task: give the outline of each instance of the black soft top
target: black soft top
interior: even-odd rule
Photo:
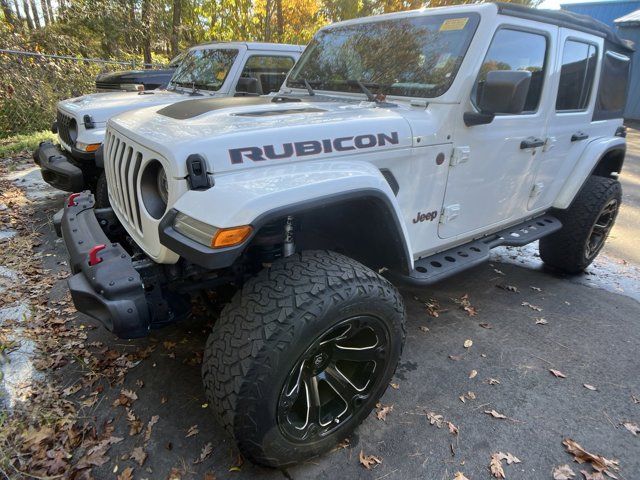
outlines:
[[[625,53],[632,53],[634,50],[631,43],[623,39],[611,28],[605,24],[589,16],[579,14],[563,10],[534,9],[517,4],[496,2],[497,7],[500,14],[523,18],[551,24],[588,33],[602,37],[615,49]]]

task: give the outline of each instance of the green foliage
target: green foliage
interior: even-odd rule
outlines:
[[[0,158],[4,158],[25,151],[32,151],[37,147],[39,143],[48,140],[55,140],[55,135],[48,130],[27,134],[17,135],[2,139],[0,139]]]

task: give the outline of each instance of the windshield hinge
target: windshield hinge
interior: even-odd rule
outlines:
[[[412,107],[423,108],[427,108],[429,104],[426,100],[413,99],[409,102]]]
[[[460,146],[453,149],[450,161],[450,165],[453,166],[465,163],[469,160],[470,154],[470,146]]]

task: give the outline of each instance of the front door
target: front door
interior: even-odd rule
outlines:
[[[477,91],[481,88],[487,72],[495,70],[527,70],[533,73],[524,111],[520,114],[497,115],[490,124],[465,127],[460,113],[460,126],[456,132],[454,153],[451,162],[438,233],[441,238],[448,238],[472,236],[475,232],[505,224],[526,216],[528,200],[533,183],[535,165],[542,153],[542,147],[545,140],[548,105],[550,98],[549,79],[554,66],[554,41],[558,28],[516,19],[511,23],[501,26],[496,32],[485,56],[477,71],[477,78],[468,101],[462,105],[464,111],[475,108]]]

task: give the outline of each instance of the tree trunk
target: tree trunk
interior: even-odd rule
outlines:
[[[44,0],[46,1],[49,18],[49,23],[53,23],[55,21],[54,12],[52,5],[51,0]]]
[[[283,17],[282,4],[282,0],[276,0],[276,11],[277,33],[277,38],[278,42],[282,42],[283,40],[284,21]]]
[[[28,0],[23,0],[24,11],[25,15],[26,22],[29,29],[32,30],[34,29],[34,24],[30,14],[29,9]]]
[[[5,20],[6,22],[14,27],[16,27],[16,22],[13,14],[7,0],[0,0],[1,7],[4,14]]]
[[[46,26],[49,22],[50,24],[49,16],[48,7],[46,3],[46,0],[40,0],[40,4],[43,15],[43,24]]]
[[[141,13],[143,29],[143,33],[142,46],[144,61],[145,64],[152,64],[151,47],[151,23],[150,0],[142,0]],[[144,68],[150,68],[149,66]]]
[[[18,0],[13,0],[15,9],[15,14],[18,22],[22,27],[22,23],[23,19],[20,11],[19,6]]]
[[[33,19],[34,25],[35,23],[36,28],[40,29],[41,25],[38,11],[36,5],[35,0],[29,0],[30,5],[31,7]]]
[[[181,25],[182,5],[182,0],[173,0],[172,30],[171,33],[171,55],[172,57],[176,56],[179,52],[179,46]]]

